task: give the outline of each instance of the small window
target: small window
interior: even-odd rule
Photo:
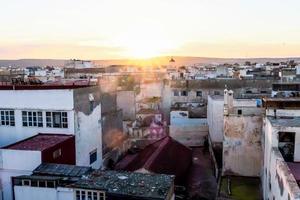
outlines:
[[[57,149],[57,150],[53,152],[53,159],[55,159],[61,156],[62,155],[61,148]]]
[[[55,182],[53,181],[47,181],[47,187],[50,188],[54,188],[55,186]]]
[[[259,92],[262,94],[266,94],[267,92],[268,91],[263,91],[263,90]]]
[[[95,151],[90,152],[90,164],[94,163],[97,159],[97,149],[93,150]]]
[[[186,91],[181,91],[181,96],[188,96],[188,92]]]
[[[30,180],[23,180],[22,183],[23,186],[30,186],[31,184],[30,185]]]
[[[31,187],[38,187],[38,181],[36,180],[31,180]]]
[[[46,125],[47,127],[56,128],[68,128],[68,119],[67,112],[46,112]]]
[[[197,97],[202,97],[202,91],[197,91],[196,94]]]
[[[0,110],[0,125],[3,126],[15,126],[15,115],[14,111],[10,110]]]
[[[220,95],[220,91],[214,91],[214,95]]]
[[[30,111],[22,111],[22,123],[24,127],[43,127],[43,121],[42,112]]]
[[[174,92],[174,96],[179,96],[179,93],[176,89]]]
[[[242,115],[242,110],[240,109],[238,109],[238,115]]]
[[[45,181],[39,181],[38,184],[39,182],[39,187],[46,187],[46,185]]]

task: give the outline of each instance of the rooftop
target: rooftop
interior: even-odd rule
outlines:
[[[288,127],[300,127],[300,117],[277,117],[277,118],[270,116],[266,117],[268,118],[272,125],[272,126],[281,127],[279,126]]]
[[[176,141],[170,137],[167,136],[147,146],[141,151],[135,154],[128,154],[116,165],[116,169],[118,170],[135,171],[140,169],[144,169],[150,172],[165,174],[176,175],[176,183],[182,183],[182,180],[186,177],[186,173],[189,168],[192,161],[192,150],[189,148]]]
[[[3,149],[20,150],[43,151],[57,145],[58,144],[70,139],[74,137],[73,135],[59,134],[42,134],[40,133],[34,136],[18,142],[7,146],[5,147],[3,147]]]
[[[42,90],[61,89],[74,89],[88,87],[94,86],[87,80],[75,80],[70,81],[63,81],[65,82],[60,81],[44,83],[39,84],[35,84],[23,83],[13,84],[9,82],[0,82],[0,90]]]
[[[92,173],[86,177],[81,178],[80,180],[74,183],[66,186],[71,187],[86,189],[104,190],[113,195],[129,195],[142,198],[141,197],[161,199],[165,199],[169,193],[172,186],[173,186],[174,176],[159,174],[148,174],[132,172],[105,171],[104,171],[97,170]]]
[[[299,182],[300,180],[300,163],[296,162],[287,162],[287,164],[293,175],[296,181]]]
[[[45,163],[43,163],[37,167],[33,172],[35,175],[52,176],[71,177],[80,177],[92,171],[91,167],[85,167],[73,165],[59,164]]]

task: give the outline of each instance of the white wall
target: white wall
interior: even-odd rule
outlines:
[[[15,200],[58,200],[57,196],[57,192],[56,188],[46,188],[38,187],[20,186],[15,186],[14,189],[15,196]]]
[[[59,110],[72,110],[74,106],[73,101],[73,90],[63,89],[65,90],[0,90],[0,108],[23,109],[45,109],[52,110],[50,109]]]
[[[74,134],[74,111],[72,110],[59,110],[55,109],[49,110],[45,110],[39,109],[41,110],[29,109],[16,109],[15,112],[15,126],[0,126],[0,147],[6,146],[35,135],[39,133],[43,133],[64,134]],[[46,127],[46,111],[66,111],[68,114],[68,128],[52,128]],[[22,111],[42,111],[43,113],[43,127],[23,127],[22,122]]]
[[[73,95],[73,90],[0,90],[0,109],[13,109],[15,112],[15,126],[0,126],[0,147],[8,145],[35,135],[38,133],[55,133],[70,134],[74,134],[74,114],[73,110],[74,106]],[[68,128],[46,128],[46,111],[68,111]],[[31,111],[43,111],[43,123],[44,127],[22,127],[22,111]]]
[[[224,117],[224,113],[223,115],[224,109],[224,99],[215,99],[210,96],[208,96],[207,115],[207,120],[209,128],[209,131],[210,137],[213,143],[221,143],[223,140],[223,127],[224,121],[223,123]]]
[[[40,165],[41,163],[41,152],[37,151],[24,151],[16,150],[4,149],[0,149],[0,157],[1,161],[0,172],[0,178],[3,192],[4,200],[11,200],[12,198],[12,188],[11,177],[23,175],[30,175],[34,169]]]
[[[75,136],[76,142],[76,165],[85,166],[90,166],[89,153],[95,149],[97,149],[97,161],[91,165],[94,168],[99,168],[102,164],[102,137],[101,114],[101,104],[99,104],[93,111],[90,115],[86,115],[82,112],[78,112],[76,115],[76,138]]]

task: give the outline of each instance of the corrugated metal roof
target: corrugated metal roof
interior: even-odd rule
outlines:
[[[33,171],[33,174],[52,176],[74,177],[80,177],[92,171],[92,169],[91,167],[87,167],[71,165],[61,164],[44,163],[39,166]]]

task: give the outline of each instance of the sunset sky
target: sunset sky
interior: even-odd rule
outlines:
[[[168,55],[187,56],[220,57],[277,57],[300,56],[300,0],[146,0],[25,0],[0,0],[0,59],[41,58],[57,58],[104,59],[139,58]]]

